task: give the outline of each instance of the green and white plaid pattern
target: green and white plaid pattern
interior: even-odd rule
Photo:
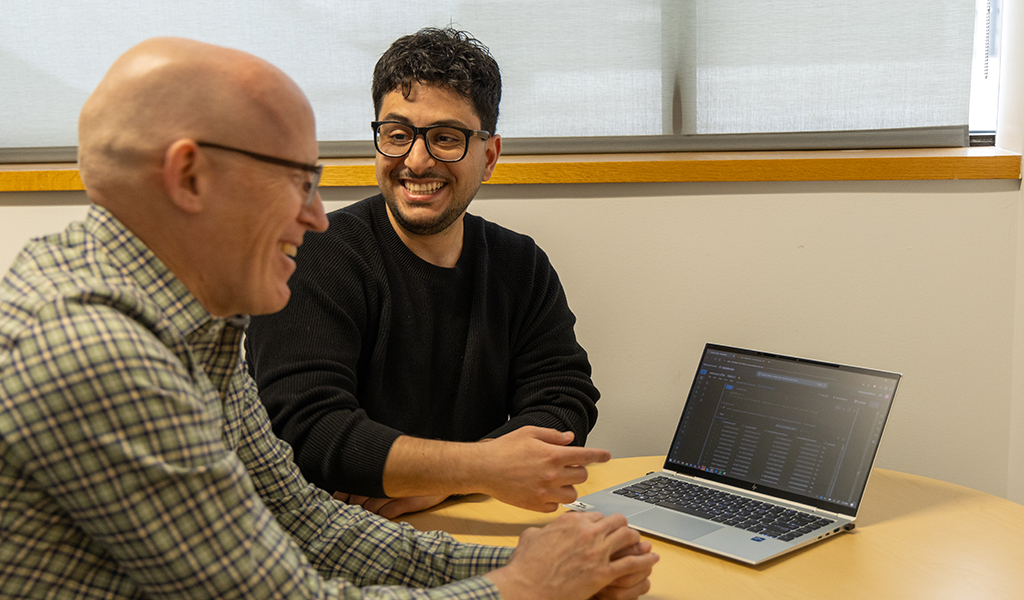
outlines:
[[[0,285],[0,596],[18,598],[498,598],[498,590],[482,574],[507,562],[512,549],[462,544],[443,533],[424,534],[338,502],[301,478],[288,445],[276,438],[239,356],[245,319],[214,319],[145,245],[104,209],[93,206],[84,222],[28,244]]]

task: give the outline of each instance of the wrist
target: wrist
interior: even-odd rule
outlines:
[[[488,476],[483,458],[484,453],[477,443],[452,442],[419,438],[403,435],[396,439],[385,461],[383,480],[384,489],[389,497],[399,497],[429,495],[467,494],[487,491],[482,484]]]
[[[507,565],[485,574],[485,577],[491,580],[498,589],[503,600],[539,600],[536,589],[531,590],[530,582],[516,576],[513,567]]]

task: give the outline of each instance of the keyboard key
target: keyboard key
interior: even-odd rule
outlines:
[[[697,507],[682,505],[667,501],[657,503],[657,506],[660,506],[688,514],[708,519],[712,519],[713,515]]]

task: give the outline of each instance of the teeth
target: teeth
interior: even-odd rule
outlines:
[[[287,243],[280,243],[280,250],[290,257],[295,258],[297,254],[297,246],[293,244]]]
[[[409,182],[405,182],[405,187],[411,192],[417,194],[432,194],[441,188],[445,184],[438,182],[429,183],[425,184],[418,184]]]

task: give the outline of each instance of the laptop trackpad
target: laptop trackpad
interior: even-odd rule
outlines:
[[[718,524],[666,509],[653,509],[628,517],[630,525],[668,537],[684,541],[690,541],[724,527]]]

